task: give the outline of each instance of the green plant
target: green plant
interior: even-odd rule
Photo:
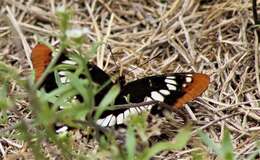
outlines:
[[[199,134],[203,143],[205,143],[209,148],[211,150],[219,157],[222,159],[227,160],[234,160],[235,158],[235,157],[233,149],[232,142],[229,131],[225,127],[223,138],[221,142],[221,144],[217,144],[212,141],[207,135],[200,131]]]

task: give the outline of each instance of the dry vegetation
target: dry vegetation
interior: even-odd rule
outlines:
[[[204,150],[208,148],[198,141],[195,131],[201,128],[216,142],[220,142],[223,136],[224,126],[230,130],[234,150],[237,157],[246,157],[256,150],[256,141],[259,137],[260,127],[260,76],[259,71],[260,67],[259,50],[259,41],[254,25],[251,1],[231,0],[171,0],[167,1],[151,0],[128,0],[96,0],[90,1],[72,0],[64,2],[59,1],[29,0],[2,0],[0,4],[1,8],[0,27],[0,57],[2,61],[17,68],[22,76],[26,76],[31,72],[30,50],[40,38],[49,41],[52,45],[56,45],[60,42],[55,35],[59,32],[55,13],[58,6],[66,5],[75,13],[71,21],[73,28],[86,27],[90,30],[85,39],[84,49],[89,48],[93,42],[101,41],[105,44],[111,45],[116,61],[120,65],[128,80],[139,78],[144,76],[170,72],[181,72],[186,71],[206,73],[210,75],[211,83],[208,89],[202,97],[186,106],[186,111],[194,122],[193,130],[194,135],[189,143],[189,147],[181,151],[169,152],[163,152],[156,157],[160,159],[191,158],[191,152],[195,150]],[[26,96],[13,82],[9,94],[19,97],[14,106],[8,112],[7,123],[1,124],[0,128],[8,128],[23,118],[30,118],[31,114],[28,110],[28,104]],[[27,144],[4,135],[0,140],[0,156],[7,158],[24,157],[28,160],[32,158],[31,151],[27,149]],[[95,62],[108,73],[112,73],[116,69],[110,53],[103,44],[98,51]],[[86,142],[81,136],[79,132],[75,132],[76,146],[83,147],[95,150],[96,144]],[[46,152],[53,157],[56,157],[55,148],[48,146]],[[206,159],[214,159],[215,156],[205,151]],[[144,65],[140,65],[156,55],[158,56]],[[10,136],[16,131],[8,131]]]

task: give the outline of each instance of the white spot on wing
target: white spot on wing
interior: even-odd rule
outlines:
[[[155,100],[160,101],[164,101],[164,97],[159,93],[157,91],[153,91],[152,93],[151,91],[151,97]]]
[[[68,126],[64,126],[56,130],[56,133],[62,133],[68,130]]]
[[[60,77],[60,78],[61,83],[65,84],[63,83],[68,83],[69,81],[70,80],[66,77]]]
[[[164,95],[169,95],[170,93],[170,91],[162,89],[163,90],[160,90],[158,91]]]
[[[113,115],[111,114],[107,116],[102,123],[101,126],[105,127],[108,126],[109,123],[111,118],[112,118]]]
[[[184,88],[188,85],[185,83],[181,86]]]
[[[149,86],[152,87],[152,82],[149,78],[148,83],[149,81]]]
[[[75,65],[76,63],[76,62],[69,60],[65,60],[61,62],[64,64]]]
[[[96,122],[97,125],[101,125],[104,120],[105,119],[98,119]]]
[[[136,109],[134,108],[133,108],[128,109],[130,110],[131,114],[137,114],[138,113]]]
[[[72,100],[73,103],[76,103],[78,101],[76,96],[74,96]]]
[[[59,109],[62,110],[66,107],[63,106],[59,106]]]
[[[168,76],[165,78],[172,79],[176,79],[176,77],[174,76]]]
[[[165,82],[170,84],[177,85],[176,81],[174,80],[169,79],[165,79]]]
[[[139,107],[142,111],[146,111],[146,106],[142,106],[140,107]]]
[[[138,107],[135,108],[139,114],[140,113],[143,111]]]
[[[145,102],[153,101],[150,97],[146,97],[145,100]]]
[[[152,105],[148,105],[147,108],[149,110],[153,109],[152,108]]]
[[[125,109],[124,115],[125,120],[129,115],[130,113],[128,108],[126,111]]]
[[[117,118],[116,122],[118,125],[123,123],[124,119],[124,114],[122,113],[118,115]]]
[[[61,76],[66,76],[67,74],[68,73],[64,71],[60,71],[57,73]]]
[[[151,110],[151,109],[153,105],[148,105],[140,107],[141,109],[147,111]],[[155,101],[150,98],[150,97],[146,97],[145,100],[145,102],[153,101]],[[158,91],[157,93],[159,94]]]
[[[167,84],[168,89],[171,90],[177,90],[176,86],[169,84]]]
[[[185,78],[186,82],[190,83],[191,81],[192,83],[192,78],[191,77],[187,77]]]
[[[116,117],[114,116],[113,115],[110,121],[109,126],[112,126],[116,124]]]

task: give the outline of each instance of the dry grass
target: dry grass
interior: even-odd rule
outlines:
[[[259,139],[260,125],[260,78],[259,70],[260,66],[259,51],[259,40],[255,31],[250,1],[244,2],[237,0],[217,0],[213,1],[207,0],[188,0],[184,1],[178,0],[162,3],[158,0],[146,1],[127,1],[123,0],[115,1],[98,0],[92,1],[76,1],[70,0],[66,4],[75,12],[71,22],[74,27],[87,27],[90,31],[86,38],[83,48],[89,48],[92,43],[98,41],[111,45],[117,63],[121,65],[129,80],[145,76],[169,72],[180,72],[184,71],[201,72],[209,74],[211,78],[211,83],[208,89],[201,98],[186,107],[191,119],[195,120],[194,131],[201,128],[216,142],[221,142],[224,126],[230,130],[234,148],[237,157],[244,157],[250,154],[256,147],[255,140]],[[45,1],[2,0],[0,3],[2,16],[0,18],[0,56],[1,60],[18,68],[22,76],[27,76],[31,69],[30,50],[36,43],[38,38],[48,40],[54,45],[58,43],[55,35],[58,31],[55,15],[56,7],[65,3],[52,0]],[[24,143],[6,136],[0,138],[0,152],[5,158],[24,157],[29,160],[32,155]],[[8,113],[8,123],[0,126],[4,128],[11,126],[21,118],[30,118],[27,108],[27,102],[25,98],[21,98],[17,103]],[[102,45],[97,52],[96,63],[109,73],[116,69],[106,46]],[[192,149],[188,148],[180,152],[163,152],[157,159],[167,159],[180,158],[187,159],[191,158],[190,152],[201,149],[196,147]],[[95,149],[95,144],[87,144],[78,134],[77,145]],[[24,93],[13,84],[9,94],[24,97]],[[190,143],[191,147],[199,142],[194,137]],[[159,56],[145,65],[140,65],[159,54]],[[55,153],[49,148],[49,154],[55,157]],[[207,155],[208,159],[214,159],[213,155]]]

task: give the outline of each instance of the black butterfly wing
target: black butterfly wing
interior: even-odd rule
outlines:
[[[36,75],[36,80],[38,80],[44,71],[46,69],[52,58],[52,53],[51,49],[47,46],[43,44],[37,44],[32,50],[32,59],[33,65]],[[95,100],[96,104],[100,104],[99,103],[113,85],[109,75],[105,73],[105,72],[95,65],[89,62],[87,65],[92,80],[97,84],[102,85],[106,84],[106,86],[95,96]],[[46,76],[45,81],[41,84],[41,88],[44,88],[47,93],[51,92],[52,91],[57,88],[59,87],[56,83],[55,75],[53,71]],[[59,58],[56,64],[74,64],[76,63],[69,59],[66,55],[62,54]],[[62,75],[62,71],[57,72],[61,78],[67,76],[63,74]],[[79,100],[83,100],[81,96],[77,96]],[[84,78],[86,77],[82,76],[80,76]]]
[[[146,101],[151,101],[153,100],[160,101],[178,108],[181,108],[184,104],[200,95],[207,89],[209,83],[209,79],[208,75],[196,73],[192,74],[188,73],[172,73],[174,74],[155,76],[145,77],[145,78],[130,82],[122,87],[120,93],[117,97],[115,101],[115,105],[121,104],[134,103],[138,103]],[[99,125],[104,127],[123,124],[124,120],[131,114],[139,113],[145,110],[151,110],[153,106],[149,105],[150,106],[142,106],[133,108],[113,110],[113,111],[108,110],[103,113],[100,118],[96,123]],[[114,84],[111,80],[109,75],[102,70],[94,64],[88,63],[88,68],[93,81],[98,84],[101,85],[107,84],[99,93],[95,95],[95,102],[97,106],[100,102]],[[36,75],[39,77],[43,70],[46,68],[51,55],[47,46],[43,45],[37,45],[33,50],[32,57],[32,61],[36,63],[34,63],[34,67],[36,71]],[[58,87],[56,83],[54,73],[50,73],[46,78],[45,82],[42,85],[48,93]],[[62,55],[57,64],[63,63],[74,64],[66,56]],[[80,100],[83,99],[79,96],[76,97]],[[59,72],[60,76],[65,76]]]
[[[183,94],[182,89],[182,85],[186,82],[185,80],[186,74],[174,74],[173,73],[172,78],[174,75],[175,79],[168,79],[174,83],[175,84],[170,84],[168,85],[172,85],[171,88],[167,87],[168,83],[164,82],[167,81],[167,76],[163,75],[159,76],[153,76],[147,77],[133,81],[124,86],[116,100],[117,105],[118,104],[123,104],[129,102],[134,103],[138,103],[143,102],[145,98],[164,102],[169,104],[173,103],[174,99],[178,98],[179,97]],[[162,93],[159,92],[161,91]]]
[[[94,64],[90,62],[88,62],[87,65],[87,67],[89,71],[89,73],[93,82],[97,84],[102,85],[106,83],[111,81],[110,76],[97,66]],[[66,55],[62,54],[59,59],[57,63],[58,64],[64,64],[73,65],[77,65],[74,61],[67,57]],[[80,76],[80,77],[85,78],[86,78],[85,76],[81,75]],[[61,74],[60,74],[60,76],[65,76]],[[69,70],[72,72],[73,72],[73,70]],[[59,75],[59,72],[58,73]]]
[[[87,63],[87,68],[88,70],[92,81],[97,84],[103,87],[95,96],[95,105],[98,105],[114,84],[111,80],[110,76],[104,72],[104,71],[94,64],[90,62]],[[76,66],[75,62],[70,59],[64,55],[62,55],[58,63],[59,64],[75,64]],[[77,99],[82,102],[83,99],[81,95],[76,95]],[[66,80],[66,75],[63,75],[61,70],[58,73],[61,78],[64,77],[65,77]],[[79,76],[82,78],[86,78],[86,76],[82,75]],[[73,70],[70,71],[73,72]]]
[[[209,83],[209,78],[206,74],[193,73],[195,74],[187,73],[172,73],[174,74],[147,77],[131,82],[122,87],[120,93],[116,99],[115,104],[139,103],[146,101],[160,101],[174,107],[180,108],[187,102],[192,100],[204,92],[207,87]],[[108,126],[118,125],[122,124],[127,117],[131,114],[139,113],[145,110],[152,110],[152,104],[147,106],[142,106],[133,108],[125,109],[121,109],[110,111],[105,111],[97,122],[97,124],[105,127]]]
[[[52,58],[52,53],[51,49],[47,46],[43,44],[37,44],[32,50],[32,59],[33,67],[35,71],[35,79],[38,80],[42,75],[42,74],[46,69]],[[107,94],[110,89],[114,84],[111,80],[109,75],[105,73],[105,72],[95,65],[91,63],[87,63],[87,66],[92,80],[97,84],[101,85],[105,85],[100,92],[98,92],[95,96],[95,105],[99,104],[103,97]],[[42,84],[41,84],[40,88],[44,88],[44,90],[48,93],[58,88],[54,72],[50,72],[46,77]],[[75,64],[75,62],[71,61],[68,57],[63,54],[59,57],[59,58],[56,64],[56,65],[61,64]],[[62,132],[68,129],[68,128],[69,127],[57,124],[55,125],[56,131],[57,133]],[[66,80],[62,83],[66,83],[68,82],[66,77],[67,76],[62,73],[64,71],[60,70],[58,73],[61,79],[63,78]],[[81,102],[83,98],[79,95],[75,97]],[[84,78],[86,77],[84,76],[80,76]],[[70,71],[73,72],[73,70]]]

